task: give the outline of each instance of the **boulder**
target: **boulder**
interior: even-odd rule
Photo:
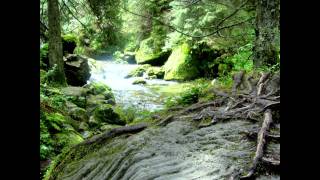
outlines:
[[[85,131],[89,129],[89,125],[85,122],[81,122],[79,126],[79,130],[84,131]]]
[[[67,81],[68,84],[74,86],[82,86],[86,84],[91,75],[90,73],[90,69],[88,63],[88,59],[82,56],[74,54],[70,54],[66,56],[64,64],[65,73]]]
[[[89,118],[87,114],[85,109],[77,107],[75,107],[71,109],[68,112],[68,113],[71,117],[72,118],[75,120],[82,122],[88,122]]]
[[[96,109],[99,105],[106,104],[114,105],[115,103],[114,99],[106,99],[104,95],[100,94],[101,95],[89,95],[87,98],[86,105],[86,109],[89,114],[90,114],[94,111],[95,107]]]
[[[186,43],[183,44],[175,48],[171,54],[168,60],[163,67],[165,71],[164,79],[167,80],[190,80],[195,78],[200,75],[198,74],[200,73],[197,67],[196,62],[196,61],[192,59],[190,52],[190,46]]]
[[[150,64],[155,66],[159,66],[163,65],[169,56],[170,54],[170,52],[162,52],[161,49],[162,48],[156,47],[155,39],[151,37],[149,37],[141,42],[138,50],[135,55],[136,62],[139,64]]]
[[[146,73],[149,79],[154,79],[154,77],[159,79],[163,79],[165,71],[164,70],[162,67],[151,67],[147,69]]]
[[[84,108],[86,107],[86,96],[88,92],[88,89],[80,87],[70,86],[66,87],[61,89],[62,92],[66,97],[67,100],[79,107]]]
[[[64,55],[69,54],[73,54],[75,49],[77,45],[77,37],[75,35],[71,34],[65,34],[67,35],[63,35],[62,38],[63,51]]]
[[[146,81],[142,78],[137,78],[139,79],[135,79],[132,84],[146,84]]]
[[[110,124],[125,125],[125,121],[121,120],[119,115],[113,110],[112,105],[106,104],[102,105],[101,105],[94,110],[93,116],[94,120],[100,123],[106,123]]]
[[[151,67],[151,65],[149,64],[143,64],[145,65],[140,65],[136,68],[129,72],[129,73],[126,77],[126,78],[135,77],[142,77],[143,75],[147,70],[147,69]]]
[[[97,95],[101,95],[101,94],[105,96],[108,100],[110,98],[114,98],[114,97],[112,93],[112,89],[106,85],[101,83],[93,82],[92,83],[85,85],[84,88],[88,89],[88,94]]]
[[[91,83],[84,86],[87,90],[88,88],[88,94],[86,98],[86,109],[88,114],[91,114],[95,109],[97,107],[100,105],[107,104],[114,105],[115,103],[115,99],[113,94],[111,88],[104,84],[100,83]]]

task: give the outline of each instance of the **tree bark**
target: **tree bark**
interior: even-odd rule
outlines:
[[[256,21],[255,25],[256,37],[253,50],[253,59],[255,67],[258,68],[264,65],[273,65],[277,63],[278,57],[276,49],[275,42],[276,34],[278,33],[279,29],[280,5],[280,0],[258,0],[256,6]]]
[[[49,60],[49,65],[52,69],[56,63],[56,67],[55,72],[51,78],[52,81],[57,84],[66,85],[66,80],[64,70],[63,54],[62,45],[61,33],[60,18],[60,14],[58,0],[48,0],[48,24],[49,28],[48,32],[49,36],[49,52],[48,56]]]

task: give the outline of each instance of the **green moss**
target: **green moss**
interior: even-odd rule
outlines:
[[[101,105],[96,108],[93,113],[94,119],[101,123],[104,122],[111,124],[125,125],[125,121],[121,120],[119,115],[113,110],[112,105],[106,104],[102,105]]]
[[[137,78],[139,79],[135,79],[132,84],[146,84],[146,81],[142,78]]]
[[[74,34],[65,34],[67,35],[63,35],[62,38],[63,50],[64,54],[72,54],[74,53],[74,49],[76,48],[78,40],[76,35]]]
[[[77,42],[78,40],[77,41],[77,36],[74,34],[65,34],[67,35],[63,35],[62,37],[64,41],[69,42]]]
[[[151,67],[147,69],[146,74],[150,77],[154,76],[159,79],[162,79],[164,76],[164,69],[161,67]]]
[[[45,83],[46,82],[46,78],[47,72],[44,70],[40,69],[40,83]]]
[[[58,147],[62,147],[62,148],[70,146],[75,145],[83,141],[83,139],[80,134],[76,133],[76,131],[66,131],[62,132],[55,134],[56,139]]]
[[[139,64],[146,64],[159,65],[163,65],[165,61],[166,61],[168,56],[168,52],[162,52],[160,46],[159,48],[155,39],[151,37],[150,37],[146,39],[142,41],[141,40],[140,47],[136,53],[135,56],[136,62]]]
[[[91,83],[87,86],[89,90],[88,93],[89,94],[97,95],[102,94],[106,94],[106,96],[109,96],[110,92],[112,95],[112,91],[111,88],[106,85],[102,83],[93,82]]]
[[[190,49],[189,44],[185,43],[175,48],[171,54],[168,60],[163,67],[164,67],[165,72],[164,79],[167,80],[188,80],[193,79],[199,75],[199,70],[197,69],[195,61],[192,60],[190,53]]]

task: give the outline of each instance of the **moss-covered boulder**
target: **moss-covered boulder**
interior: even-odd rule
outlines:
[[[86,122],[90,119],[89,118],[85,109],[77,107],[70,109],[69,112],[68,112],[72,119],[82,122]]]
[[[138,78],[134,80],[132,84],[146,84],[146,81],[142,78]]]
[[[93,82],[84,86],[88,91],[86,99],[86,109],[88,114],[91,115],[96,108],[101,105],[106,104],[114,105],[115,103],[115,99],[113,94],[111,88],[106,85],[101,83],[97,83]]]
[[[89,84],[88,84],[85,86],[84,87],[88,89],[88,94],[95,95],[103,95],[106,99],[110,99],[110,98],[114,99],[113,92],[112,94],[112,89],[106,85],[102,83],[93,82]]]
[[[64,95],[68,101],[69,101],[79,107],[84,108],[86,107],[86,97],[88,90],[85,88],[73,86],[69,86],[67,87],[61,89],[61,90]],[[72,107],[68,107],[69,110]]]
[[[88,59],[82,56],[74,54],[70,54],[66,56],[64,64],[64,68],[67,81],[68,84],[74,86],[82,86],[86,84],[91,75],[90,73],[90,69],[88,63]]]
[[[65,147],[74,145],[79,143],[83,141],[81,134],[80,134],[75,131],[62,131],[64,132],[60,132],[56,134],[55,135],[56,141],[58,146]]]
[[[163,79],[165,72],[163,67],[151,67],[147,69],[146,73],[149,78],[150,79],[154,79],[151,77],[155,77],[159,79]]]
[[[145,65],[141,65],[129,72],[129,73],[126,77],[126,78],[135,77],[142,77],[143,75],[151,66],[150,64],[143,64]]]
[[[84,122],[81,122],[79,126],[79,130],[84,132],[85,131],[89,129],[89,127],[88,123]]]
[[[171,54],[168,60],[163,67],[165,71],[164,79],[167,80],[190,80],[195,78],[199,75],[199,71],[197,67],[197,63],[192,58],[190,53],[191,51],[190,46],[186,43],[183,44],[175,48]]]
[[[62,38],[63,51],[64,55],[69,54],[73,54],[75,49],[77,45],[77,37],[73,34],[65,34],[67,35],[63,35]]]
[[[100,105],[105,104],[111,104],[113,105],[115,103],[113,99],[106,99],[104,95],[100,94],[101,95],[89,95],[87,96],[86,107],[87,113],[91,115],[94,110]]]
[[[94,110],[93,117],[96,120],[100,123],[106,122],[104,123],[112,124],[125,125],[125,121],[121,120],[119,115],[114,111],[112,105],[106,104],[102,105],[101,105]]]
[[[151,37],[149,37],[141,42],[138,50],[135,55],[136,62],[139,64],[149,64],[157,66],[158,65],[163,65],[169,56],[170,54],[170,52],[163,52],[162,53],[161,48],[157,47],[157,44],[155,39]]]

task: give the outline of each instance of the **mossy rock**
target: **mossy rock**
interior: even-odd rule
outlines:
[[[197,67],[197,63],[192,58],[190,54],[190,46],[186,43],[183,44],[175,48],[171,54],[168,60],[163,67],[165,71],[164,79],[167,80],[191,80],[199,76],[199,71]]]
[[[65,131],[67,132],[62,132],[55,134],[55,137],[57,141],[57,145],[61,147],[65,147],[74,145],[79,143],[83,141],[81,134],[80,134],[75,131]]]
[[[152,76],[147,76],[146,79],[160,79],[155,75],[150,75]]]
[[[90,114],[94,111],[94,109],[100,105],[107,104],[113,105],[115,104],[115,100],[112,98],[106,99],[104,95],[100,94],[101,95],[90,95],[87,97],[86,106],[87,113]]]
[[[88,122],[89,118],[85,109],[77,107],[70,109],[68,113],[71,117],[72,118],[75,120],[82,122]]]
[[[134,80],[132,84],[146,84],[146,82],[143,78],[139,78],[135,80]]]
[[[75,49],[77,45],[77,39],[76,35],[72,34],[65,34],[67,35],[63,35],[62,38],[63,51],[64,55],[69,54],[73,54]]]
[[[89,129],[89,125],[85,122],[81,122],[78,129],[81,131],[85,131]]]
[[[99,121],[96,119],[98,118],[96,118],[92,115],[91,117],[90,115],[89,122],[88,123],[90,127],[95,127],[99,125]]]
[[[61,89],[62,92],[65,96],[67,100],[73,103],[79,107],[84,108],[86,107],[86,97],[88,90],[84,88],[80,87],[70,86],[66,87]]]
[[[130,71],[128,75],[127,74],[126,78],[135,77],[142,77],[143,75],[147,70],[147,69],[151,67],[151,65],[149,64],[143,64],[145,65],[140,65],[134,69]]]
[[[66,79],[68,84],[74,86],[82,86],[86,84],[89,79],[91,75],[90,71],[91,71],[88,63],[88,59],[84,56],[82,56],[75,54],[68,54],[64,59],[64,67]]]
[[[163,68],[161,67],[151,67],[147,69],[146,73],[151,80],[152,78],[153,80],[154,76],[159,79],[163,79],[165,72]]]
[[[90,83],[84,87],[88,89],[88,94],[95,95],[102,95],[107,99],[114,99],[114,96],[112,92],[112,89],[108,86],[104,84],[100,83],[92,82],[94,83]]]
[[[99,122],[101,123],[106,122],[104,123],[112,124],[125,125],[125,121],[121,120],[119,115],[114,111],[112,105],[106,104],[105,105],[101,105],[94,110],[93,117],[95,119]]]
[[[141,40],[140,47],[136,53],[135,56],[136,62],[139,64],[144,64],[159,65],[159,66],[163,65],[169,56],[170,53],[168,52],[163,52],[162,53],[161,48],[157,47],[156,46],[155,40],[151,37],[150,37],[146,39],[142,41]]]

